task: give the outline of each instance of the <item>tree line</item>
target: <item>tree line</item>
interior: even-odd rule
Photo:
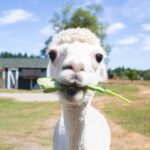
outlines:
[[[150,69],[146,70],[140,70],[128,68],[122,67],[117,67],[119,68],[112,69],[108,69],[108,75],[110,79],[118,79],[116,78],[122,79],[124,79],[133,80],[131,81],[136,80],[150,80]]]
[[[28,53],[21,54],[23,53],[17,53],[15,54],[8,52],[5,51],[0,53],[0,58],[40,58],[40,56],[30,55],[26,54]]]

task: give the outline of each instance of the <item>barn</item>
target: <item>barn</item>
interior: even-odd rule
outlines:
[[[34,58],[0,58],[0,74],[1,86],[2,88],[15,89],[38,89],[39,87],[37,84],[37,79],[40,77],[45,77],[46,75],[47,66],[48,62],[48,59]]]

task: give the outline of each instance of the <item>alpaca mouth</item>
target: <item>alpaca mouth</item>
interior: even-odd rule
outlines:
[[[81,93],[85,90],[83,86],[82,88],[81,85],[80,85],[75,82],[72,84],[66,84],[64,85],[63,83],[64,88],[63,91],[64,91],[66,96],[70,99],[74,99],[74,97],[75,97],[80,93]]]
[[[79,91],[83,90],[83,88],[75,86],[72,86],[72,85],[68,87],[67,86],[66,91],[69,96],[73,96],[77,94]]]

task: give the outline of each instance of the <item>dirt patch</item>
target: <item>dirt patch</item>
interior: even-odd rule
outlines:
[[[34,102],[32,101],[41,102],[48,101],[52,102],[54,101],[58,101],[58,97],[56,93],[45,93],[47,94],[43,93],[0,93],[0,97],[5,98],[10,98],[18,101],[25,102]]]
[[[144,96],[145,97],[150,98],[150,89],[147,87],[142,85],[138,85],[139,91],[138,95],[140,96]]]
[[[12,150],[46,150],[48,149],[43,146],[33,141],[30,141],[26,139],[18,138],[20,139],[16,138],[14,138],[14,137],[10,139],[13,144],[16,145],[18,145]]]
[[[121,150],[149,150],[150,148],[150,138],[147,137],[137,133],[131,132],[129,132],[121,127],[121,126],[115,123],[110,120],[109,119],[110,129],[111,127],[112,139],[112,146],[111,144],[112,150],[120,149]]]

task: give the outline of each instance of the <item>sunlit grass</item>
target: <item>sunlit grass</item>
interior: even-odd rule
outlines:
[[[126,85],[118,84],[120,85],[116,84],[111,84],[105,83],[107,84],[101,84],[101,86],[110,90],[112,90],[112,91],[122,95],[122,96],[126,96],[127,95],[128,96],[130,93],[130,96],[133,94],[138,92],[139,90],[137,86],[137,85],[128,84]],[[105,93],[97,92],[96,91],[96,95],[99,96],[107,96]],[[128,100],[128,97],[126,97],[127,98]]]
[[[49,134],[45,137],[41,136],[42,131],[43,132],[48,132],[48,128],[47,124],[42,123],[45,122],[43,121],[50,119],[55,118],[59,115],[60,111],[60,107],[58,102],[32,102],[28,103],[22,102],[17,102],[7,99],[0,99],[0,120],[1,118],[0,125],[0,129],[1,133],[3,132],[4,134],[0,134],[0,150],[3,147],[4,150],[11,150],[11,147],[14,146],[11,142],[3,140],[5,138],[4,137],[9,139],[12,135],[17,138],[19,137],[33,139],[38,142],[48,147],[52,146],[50,144],[52,140],[52,133],[49,132]],[[48,123],[51,124],[51,122]]]
[[[131,103],[126,105],[127,104],[120,103],[116,101],[117,102],[112,102],[108,104],[105,105],[104,110],[105,113],[108,114],[109,117],[118,124],[122,126],[126,129],[133,132],[133,131],[148,136],[150,136],[150,102],[150,98],[143,97],[139,97],[136,95],[134,96],[132,96],[132,101]]]
[[[52,140],[54,127],[56,123],[56,121],[59,117],[61,109],[59,102],[19,102],[8,99],[0,98],[0,150],[11,150],[15,147],[19,150],[19,145],[11,141],[11,138],[15,138],[19,141],[21,139],[25,140],[34,141],[44,146],[49,150],[51,150],[52,144]],[[129,105],[119,100],[112,100],[104,105],[103,110],[110,119],[118,124],[125,129],[131,132],[136,132],[140,134],[144,135],[148,137],[150,136],[150,128],[149,124],[150,116],[150,97],[147,97],[147,95],[140,95],[139,93],[141,92],[136,84],[128,84],[103,84],[103,86],[111,90],[124,96],[132,101]],[[149,85],[146,82],[146,88],[148,89]],[[102,110],[97,104],[97,109]],[[106,95],[108,99],[111,97]],[[19,92],[21,90],[15,90]],[[99,93],[98,96],[102,96]],[[144,84],[139,84],[142,85]]]

